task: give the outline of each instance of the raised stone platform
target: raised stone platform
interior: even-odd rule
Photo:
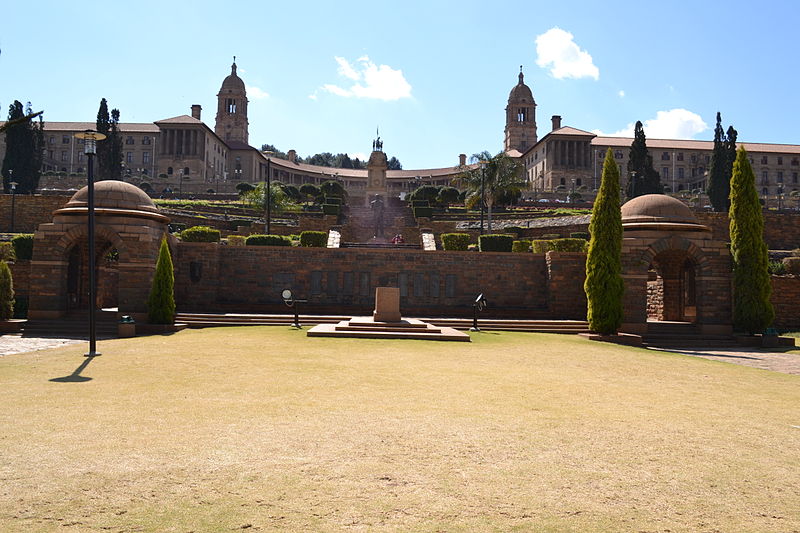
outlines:
[[[470,342],[469,335],[449,327],[437,327],[416,319],[403,319],[391,322],[377,321],[371,317],[356,317],[349,320],[341,321],[337,324],[320,324],[310,329],[306,335],[310,337],[334,337],[412,339],[450,341]]]

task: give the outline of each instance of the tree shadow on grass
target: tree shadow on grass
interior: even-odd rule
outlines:
[[[86,369],[86,368],[96,356],[87,356],[84,360],[70,375],[51,379],[48,381],[62,383],[80,383],[92,380],[94,378],[80,375],[82,371]]]

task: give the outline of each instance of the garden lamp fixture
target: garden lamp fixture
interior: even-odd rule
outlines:
[[[469,331],[477,332],[481,331],[478,325],[478,313],[486,308],[487,304],[488,305],[483,293],[480,293],[476,298],[473,304],[473,324]]]
[[[299,310],[297,304],[300,303],[306,303],[308,300],[303,300],[295,299],[291,290],[287,289],[284,289],[281,294],[285,304],[290,308],[293,308],[294,312],[294,322],[292,326],[298,329],[303,329],[299,321]]]

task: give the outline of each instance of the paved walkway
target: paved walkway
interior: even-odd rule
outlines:
[[[800,375],[800,352],[796,348],[794,352],[778,351],[754,351],[750,348],[735,348],[723,350],[673,350],[655,349],[661,351],[666,351],[759,368],[767,370],[789,374]],[[70,344],[83,343],[87,340],[55,338],[24,337],[19,334],[0,335],[0,357],[11,354],[36,351]]]

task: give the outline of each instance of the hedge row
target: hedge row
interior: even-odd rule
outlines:
[[[320,231],[303,231],[300,235],[300,246],[305,247],[321,247],[323,248],[327,246],[327,233]]]
[[[514,238],[512,235],[500,234],[488,234],[479,236],[479,250],[482,252],[512,252]]]
[[[447,251],[467,251],[470,243],[470,235],[465,233],[447,233],[441,234],[441,238],[443,249]]]
[[[34,238],[33,234],[21,234],[12,238],[11,242],[14,249],[15,256],[17,260],[28,260],[32,259],[33,246],[34,242]]]
[[[179,235],[181,240],[185,242],[220,242],[220,231],[206,226],[195,226],[182,231]]]
[[[588,248],[588,243],[585,239],[571,238],[561,238],[563,239],[543,240],[533,240],[531,244],[533,253],[545,253],[549,251],[562,252],[586,252]]]
[[[274,235],[254,234],[247,237],[245,241],[245,246],[291,246],[291,240],[288,236]]]
[[[522,253],[523,252],[531,252],[531,241],[526,239],[520,240],[514,240],[512,244],[512,252]]]

